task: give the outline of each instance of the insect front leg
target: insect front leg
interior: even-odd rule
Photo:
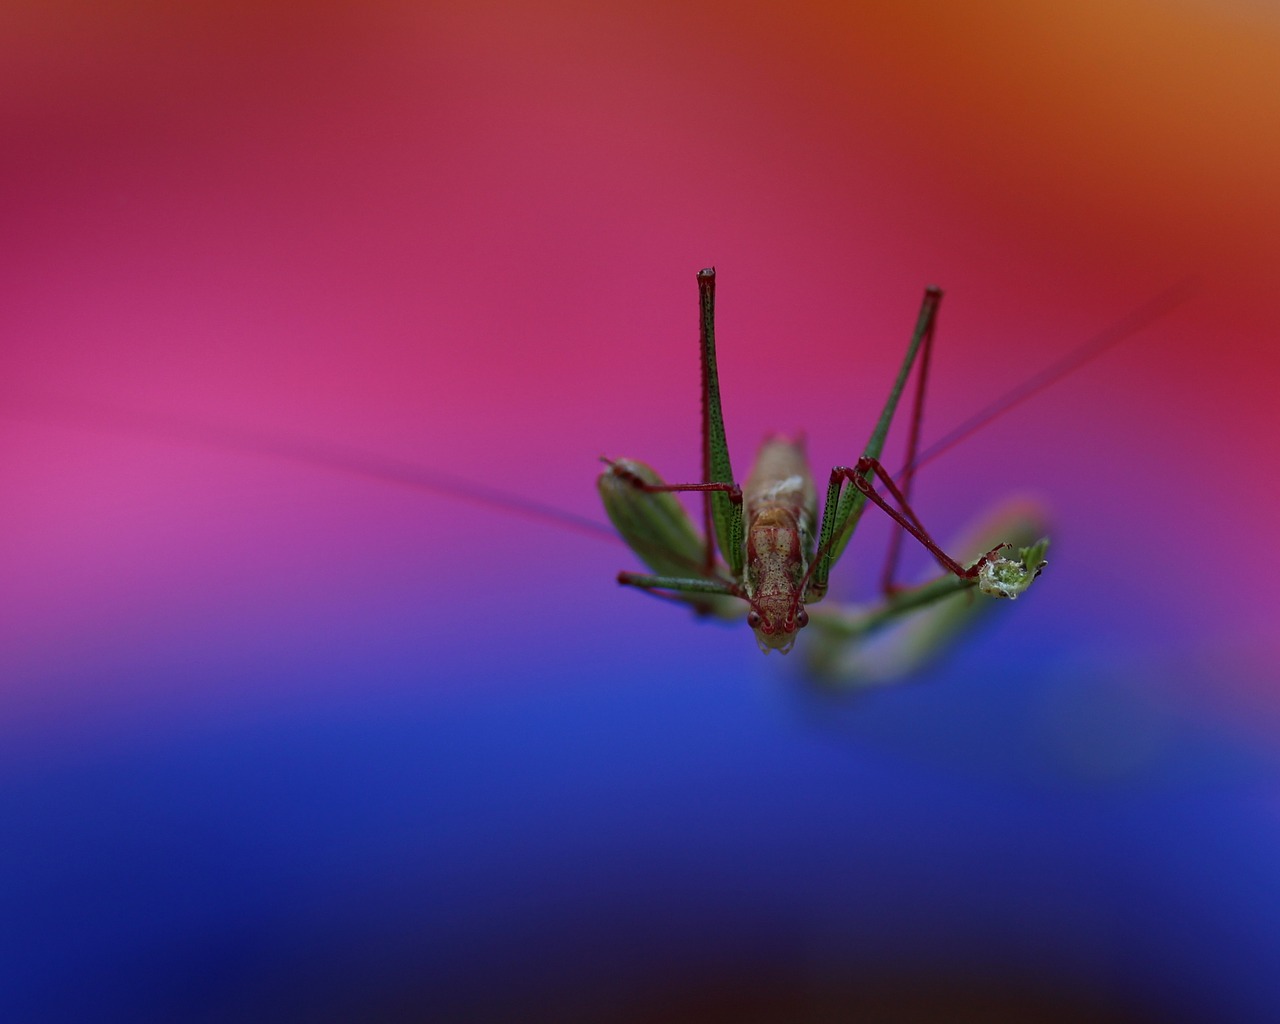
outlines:
[[[685,594],[696,594],[720,596],[745,599],[741,586],[725,581],[692,577],[667,577],[622,571],[616,576],[619,584],[636,587],[650,593],[654,596],[673,599],[699,605],[696,601],[678,596]]]
[[[650,570],[651,574],[621,572],[618,582],[691,605],[697,612],[724,618],[740,618],[743,612],[730,571],[716,558],[711,539],[700,534],[686,510],[670,491],[682,489],[680,485],[666,485],[652,468],[634,459],[607,460],[608,467],[596,481],[606,511],[618,534]]]
[[[611,473],[637,490],[647,494],[669,494],[683,492],[700,492],[708,495],[724,495],[731,506],[730,522],[735,525],[736,531],[732,536],[741,537],[743,490],[735,483],[716,482],[697,484],[668,484],[661,481],[653,471],[649,469],[649,477],[635,472],[630,466],[643,465],[626,460],[619,460],[611,464]],[[707,530],[703,547],[702,565],[705,572],[710,573],[717,563],[712,522],[708,504]]]

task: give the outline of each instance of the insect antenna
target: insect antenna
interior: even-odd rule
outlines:
[[[1195,289],[1196,278],[1187,278],[1158,293],[1115,323],[995,400],[983,409],[968,418],[907,463],[894,477],[908,479],[921,466],[939,456],[987,424],[1141,331],[1187,300]]]
[[[623,543],[610,527],[577,513],[455,475],[425,468],[410,462],[297,435],[269,433],[162,413],[127,411],[94,402],[46,396],[30,397],[17,401],[5,400],[5,413],[31,419],[43,419],[153,439],[157,437],[186,444],[280,459],[425,491],[518,515],[613,543]]]

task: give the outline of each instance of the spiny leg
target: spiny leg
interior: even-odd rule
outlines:
[[[620,583],[633,586],[645,595],[673,604],[692,609],[699,616],[713,616],[721,618],[730,618],[718,610],[713,600],[719,597],[737,597],[737,594],[717,595],[706,595],[706,600],[700,600],[696,594],[676,593],[631,583],[631,581],[619,579]],[[736,615],[732,618],[740,618],[740,615]]]
[[[731,482],[725,483],[718,482],[695,484],[670,484],[666,483],[656,484],[646,481],[636,474],[615,463],[612,466],[614,474],[639,490],[650,493],[703,492],[710,494],[719,493],[727,495],[729,501],[738,506],[742,504],[742,491],[739,485]],[[708,570],[714,566],[714,551],[710,551],[711,557],[707,566]],[[708,548],[712,537],[708,535]]]
[[[819,600],[826,593],[830,570],[843,552],[865,508],[867,497],[860,490],[843,487],[843,479],[833,476],[828,488],[814,559],[810,567],[807,588],[810,601]],[[929,347],[942,295],[941,289],[931,285],[925,291],[911,341],[877,422],[863,453],[864,458],[878,459],[882,453],[889,428],[913,365],[921,349]]]
[[[719,575],[717,565],[708,569],[706,562],[707,539],[674,495],[663,491],[664,482],[651,466],[633,459],[604,460],[608,468],[598,477],[597,485],[606,513],[618,534],[646,565],[650,573],[661,576],[714,578]]]
[[[922,342],[911,414],[906,457],[901,478],[902,506],[908,509],[914,477],[914,463],[919,445],[936,322],[936,313]],[[892,531],[881,576],[881,590],[888,597],[901,587],[895,581],[903,533],[898,531]],[[878,459],[878,453],[867,453],[863,456]]]
[[[702,492],[703,496],[703,533],[701,568],[703,576],[711,576],[716,570],[716,549],[717,545],[735,577],[740,577],[744,568],[742,492],[734,480],[725,433],[716,360],[714,319],[715,270],[709,267],[698,272],[702,434],[702,482],[695,484],[670,484],[646,480],[614,461],[610,465],[613,476],[646,493]]]
[[[741,587],[727,581],[706,578],[686,577],[671,577],[622,571],[618,573],[617,580],[621,584],[648,590],[665,590],[686,593],[699,593],[741,596]]]
[[[701,492],[703,496],[704,539],[701,566],[703,576],[711,576],[715,571],[717,561],[715,552],[718,545],[735,578],[741,577],[744,565],[741,488],[734,481],[724,426],[716,360],[714,329],[715,270],[711,268],[698,272],[702,431],[702,483],[671,484],[648,481],[615,462],[610,465],[615,476],[645,493]]]
[[[701,602],[694,596],[682,596],[704,594],[709,598],[719,596],[746,598],[741,587],[728,581],[708,578],[684,577],[672,577],[622,571],[617,574],[618,584],[634,587],[651,596],[672,602],[689,604],[701,615],[719,614],[724,617],[724,611],[718,613],[711,601]]]
[[[668,493],[664,482],[652,468],[635,459],[606,460],[608,467],[596,481],[606,511],[617,532],[647,567],[639,573],[622,573],[621,583],[637,586],[651,594],[689,606],[699,613],[725,619],[741,618],[741,606],[731,578],[718,558],[710,569],[704,564],[707,539],[674,494]],[[654,587],[678,588],[661,592]]]
[[[742,492],[740,487],[733,483],[671,484],[665,483],[657,484],[649,483],[637,475],[615,464],[614,473],[640,490],[649,493],[702,492],[722,492],[728,495],[731,501],[742,504]]]
[[[715,269],[707,268],[698,272],[700,354],[702,397],[703,485],[676,485],[672,490],[704,491],[704,519],[706,539],[706,567],[709,572],[715,562],[713,545],[718,545],[735,578],[741,578],[745,563],[743,541],[741,492],[734,481],[724,425],[716,359],[714,321]]]
[[[836,467],[831,472],[831,486],[839,486],[840,480],[847,480],[864,496],[883,510],[900,526],[927,548],[945,569],[963,579],[975,579],[981,570],[1005,545],[998,545],[979,558],[973,566],[966,568],[942,550],[925,529],[907,501],[905,495],[877,459],[864,457],[853,467]],[[895,508],[876,490],[870,479],[872,473],[878,476],[899,506]]]

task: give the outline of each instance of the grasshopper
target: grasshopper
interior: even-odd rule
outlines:
[[[734,477],[723,421],[714,330],[715,270],[706,268],[697,274],[701,355],[703,481],[669,485],[647,464],[627,458],[609,459],[597,482],[605,510],[621,537],[652,572],[619,572],[617,582],[688,604],[700,614],[746,618],[762,651],[788,653],[811,618],[807,608],[826,597],[831,570],[844,552],[868,504],[881,508],[903,531],[924,546],[943,569],[941,577],[907,588],[896,583],[897,536],[885,565],[882,605],[856,613],[822,616],[823,630],[852,639],[968,590],[996,598],[1017,598],[1045,567],[1046,537],[1017,549],[1015,557],[999,557],[1010,542],[1000,540],[967,565],[948,554],[928,533],[911,507],[909,495],[921,419],[928,363],[942,291],[927,287],[909,346],[868,442],[856,463],[831,469],[821,519],[817,521],[816,490],[802,440],[778,435],[766,438],[744,483]],[[907,468],[896,481],[880,460],[892,421],[917,360],[921,365],[913,412]],[[704,525],[700,533],[674,493],[701,493]]]

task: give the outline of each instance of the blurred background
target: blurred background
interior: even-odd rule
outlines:
[[[1275,283],[1280,253],[1280,16],[1246,0],[929,3],[54,3],[17,0],[0,12],[4,338],[0,357],[0,1013],[5,1020],[1263,1021],[1280,1017],[1280,702],[1275,625]],[[613,583],[632,556],[606,537],[378,478],[387,465],[410,464],[604,521],[593,490],[600,455],[641,457],[676,481],[699,471],[695,270],[717,266],[721,382],[738,473],[765,431],[806,429],[818,473],[859,453],[906,342],[925,283],[945,286],[925,437],[935,437],[1177,281],[1195,277],[1192,296],[1149,328],[926,467],[914,504],[940,538],[1018,493],[1042,502],[1054,518],[1052,566],[1031,593],[910,684],[851,697],[815,688],[798,656],[762,658],[745,627],[713,626]],[[841,597],[871,594],[887,531],[869,517],[835,576]]]

